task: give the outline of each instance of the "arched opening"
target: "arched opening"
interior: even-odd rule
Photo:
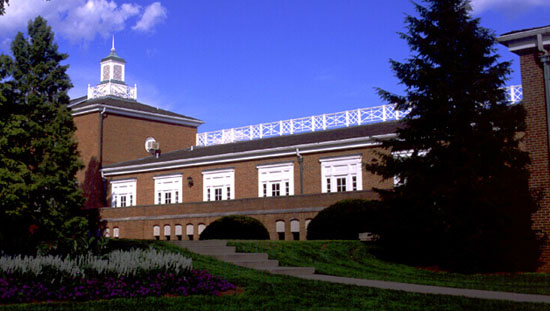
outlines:
[[[189,240],[193,240],[194,238],[194,228],[193,224],[187,224],[186,229],[186,233]]]
[[[175,226],[175,233],[177,240],[182,240],[182,226],[178,224],[178,225]]]
[[[292,219],[290,222],[290,227],[293,240],[300,240],[300,224],[299,220],[295,219]]]
[[[285,222],[282,220],[277,220],[276,223],[276,231],[278,236],[278,240],[285,240]]]
[[[206,227],[207,226],[203,223],[200,223],[198,226],[198,232],[199,236],[200,236]]]
[[[154,225],[153,228],[153,235],[154,239],[159,240],[160,238],[160,226],[156,225]]]
[[[164,228],[164,234],[165,240],[169,241],[171,236],[171,229],[170,225],[165,225]]]

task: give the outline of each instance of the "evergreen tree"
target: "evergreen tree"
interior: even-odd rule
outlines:
[[[75,127],[68,107],[69,99],[67,92],[72,86],[66,71],[68,66],[60,64],[68,56],[58,52],[58,48],[54,41],[54,35],[44,18],[38,17],[33,21],[29,21],[28,28],[29,39],[19,32],[10,46],[13,56],[2,55],[0,61],[0,160],[0,248],[6,252],[35,252],[37,247],[56,252],[64,252],[73,248],[80,239],[85,238],[87,222],[82,213],[83,198],[74,175],[81,166],[74,136]]]
[[[425,0],[423,5],[415,4],[418,17],[406,16],[407,32],[400,35],[407,42],[413,54],[403,63],[391,60],[392,69],[406,88],[406,96],[401,96],[378,90],[383,99],[397,105],[397,109],[409,112],[395,138],[381,143],[387,152],[380,154],[380,158],[367,165],[367,169],[387,179],[396,178],[397,184],[392,190],[378,190],[385,205],[383,225],[379,232],[381,245],[389,255],[415,264],[434,265],[466,272],[480,271],[531,270],[537,266],[541,242],[531,228],[531,215],[538,207],[528,188],[528,154],[519,148],[522,133],[525,129],[525,112],[521,105],[507,105],[503,88],[510,70],[508,62],[499,62],[495,50],[495,38],[493,33],[479,25],[479,19],[471,18],[469,0]]]

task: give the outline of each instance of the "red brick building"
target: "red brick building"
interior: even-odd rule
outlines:
[[[318,121],[321,131],[265,138],[266,134],[261,131],[256,139],[211,145],[207,143],[198,146],[197,128],[203,121],[143,104],[137,101],[137,87],[129,87],[125,81],[125,61],[117,55],[114,46],[110,54],[100,62],[100,83],[95,87],[89,87],[87,96],[73,100],[70,106],[77,129],[76,136],[85,168],[77,176],[87,198],[87,208],[101,208],[101,218],[107,222],[106,231],[110,236],[147,239],[197,239],[204,228],[213,221],[225,215],[249,215],[262,221],[270,233],[272,239],[304,239],[308,222],[322,209],[343,198],[375,198],[372,187],[392,187],[391,181],[383,183],[380,178],[366,172],[363,164],[373,158],[378,144],[376,139],[394,135],[398,122],[386,122],[327,130],[330,126],[332,115]],[[369,117],[358,109],[354,115],[342,114],[342,121],[347,125]],[[395,111],[380,110],[380,117],[385,119]],[[298,125],[292,124],[289,131],[294,133]]]
[[[550,26],[515,31],[504,34],[498,38],[499,42],[508,47],[510,51],[520,56],[520,60],[523,91],[523,103],[527,112],[526,122],[527,128],[525,139],[525,145],[531,159],[530,173],[530,188],[541,195],[540,208],[533,216],[534,229],[540,230],[550,238],[550,149],[550,67]],[[547,243],[542,256],[545,264],[540,270],[550,271],[550,244]]]
[[[348,198],[377,198],[372,188],[393,187],[392,181],[384,181],[364,170],[364,164],[373,158],[378,148],[377,139],[393,137],[397,126],[400,115],[388,106],[284,121],[217,132],[212,137],[196,133],[201,120],[142,104],[137,101],[137,88],[125,84],[125,61],[117,55],[113,47],[109,56],[101,60],[100,85],[88,88],[88,96],[71,101],[71,107],[77,129],[76,135],[85,168],[78,176],[87,197],[88,208],[100,208],[101,218],[106,221],[106,233],[117,237],[147,239],[197,239],[204,228],[213,221],[225,215],[246,215],[259,219],[266,226],[272,239],[304,239],[309,221],[320,211],[336,201]],[[542,209],[533,216],[534,226],[550,236],[550,178],[548,122],[547,114],[549,101],[550,79],[550,66],[544,74],[544,67],[549,66],[550,26],[505,34],[498,39],[521,57],[524,103],[528,111],[526,145],[532,160],[530,186],[543,194]],[[550,271],[550,246],[544,251],[545,271]],[[339,117],[341,128],[329,129]],[[279,134],[266,138],[276,128]]]

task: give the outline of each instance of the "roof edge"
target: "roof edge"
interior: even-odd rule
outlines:
[[[97,103],[92,105],[80,108],[72,109],[71,113],[73,117],[95,112],[99,112],[105,110],[105,112],[110,113],[121,115],[141,118],[155,121],[159,121],[169,123],[192,126],[197,127],[204,123],[204,121],[192,118],[180,117],[154,113],[137,110],[133,109],[117,107],[101,103]]]
[[[188,167],[220,163],[227,163],[246,160],[251,160],[281,156],[286,156],[296,154],[296,149],[299,149],[299,154],[315,153],[330,150],[340,150],[344,149],[365,147],[379,145],[378,139],[385,139],[395,137],[396,133],[391,133],[362,137],[358,137],[341,140],[339,139],[318,143],[318,142],[313,143],[301,144],[265,149],[258,149],[242,152],[220,154],[204,156],[196,158],[192,158],[131,165],[110,167],[106,167],[101,170],[103,176],[107,177],[121,175],[145,172]]]
[[[506,33],[496,38],[497,42],[498,42],[509,48],[510,52],[518,53],[525,50],[533,49],[537,48],[537,36],[540,35],[542,36],[543,45],[550,45],[550,26],[544,26],[542,27],[534,28]]]

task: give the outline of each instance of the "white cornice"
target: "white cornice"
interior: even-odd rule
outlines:
[[[511,52],[518,52],[524,50],[537,48],[537,35],[542,35],[542,40],[543,45],[550,45],[550,26],[545,27],[517,32],[501,36],[497,38],[498,42],[508,47]]]
[[[205,122],[183,117],[172,116],[161,114],[142,111],[126,108],[117,107],[100,103],[95,104],[80,108],[72,109],[72,116],[74,117],[86,114],[97,112],[101,112],[105,107],[105,112],[120,115],[145,119],[150,120],[170,123],[190,126],[197,127]]]
[[[296,155],[296,148],[299,148],[300,154],[304,154],[320,152],[337,151],[341,150],[375,146],[378,145],[377,139],[385,139],[395,137],[395,133],[381,135],[355,138],[317,143],[304,144],[266,149],[253,150],[244,152],[230,153],[218,155],[213,155],[187,159],[183,159],[143,164],[112,168],[105,168],[101,170],[105,177],[129,174],[165,170],[196,166],[229,163],[239,161],[253,160]]]

